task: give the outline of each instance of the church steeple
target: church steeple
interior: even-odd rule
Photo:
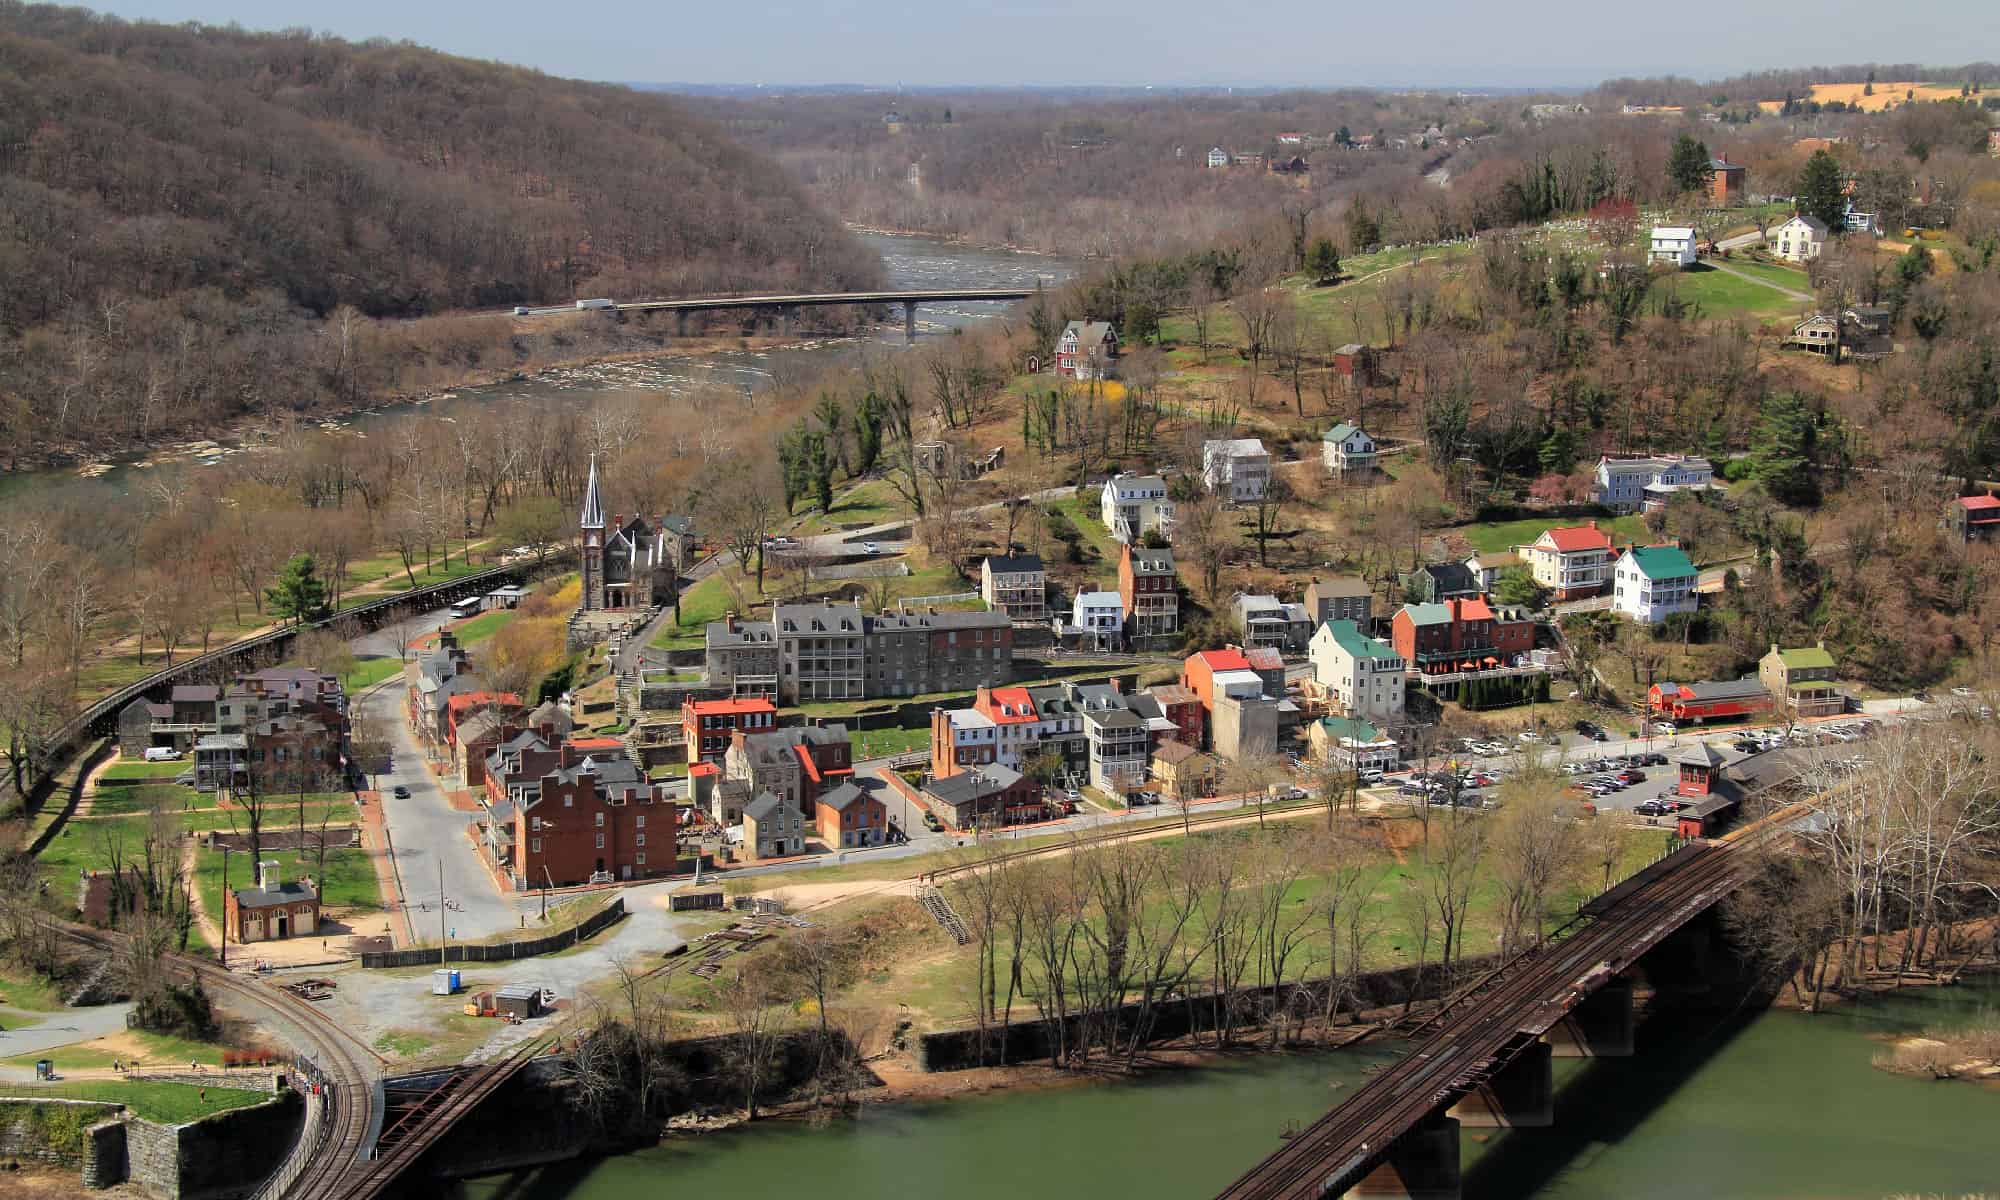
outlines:
[[[584,530],[602,530],[607,527],[600,495],[596,458],[593,453],[580,517],[580,528]]]

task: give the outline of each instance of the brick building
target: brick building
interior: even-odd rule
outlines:
[[[1118,591],[1124,615],[1125,633],[1136,647],[1152,646],[1154,640],[1173,637],[1179,632],[1179,599],[1177,574],[1171,550],[1126,546],[1121,547],[1118,580]]]
[[[791,727],[754,733],[737,730],[723,759],[723,772],[726,778],[745,780],[753,795],[772,794],[789,803],[803,817],[811,820],[818,794],[853,778],[851,744],[846,726],[836,723],[818,727]]]
[[[226,935],[232,940],[244,944],[312,935],[319,929],[321,904],[317,890],[311,878],[287,881],[279,879],[277,863],[261,861],[258,865],[258,883],[256,887],[230,890],[224,897]]]
[[[886,806],[871,792],[849,780],[818,796],[815,807],[817,831],[823,844],[832,849],[883,845],[886,840],[888,828]]]
[[[677,808],[624,757],[578,756],[573,747],[557,747],[558,764],[546,771],[513,807],[512,859],[504,864],[516,890],[650,877],[672,873],[677,863]]]
[[[689,765],[704,761],[721,764],[736,732],[761,733],[775,729],[777,721],[776,705],[763,696],[744,696],[725,700],[688,700],[684,702],[682,721]]]

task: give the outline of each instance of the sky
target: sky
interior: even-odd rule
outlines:
[[[305,27],[354,39],[380,36],[589,80],[787,85],[840,82],[883,86],[1212,85],[1273,86],[1587,86],[1611,77],[1672,74],[1706,80],[1758,69],[1867,61],[1957,64],[2000,48],[2000,3],[1995,0],[1905,0],[1890,23],[1879,0],[1814,0],[1808,20],[1781,19],[1793,9],[1746,6],[1739,0],[1687,0],[1658,7],[1591,0],[1429,0],[1416,9],[1377,0],[1095,0],[817,0],[585,0],[581,4],[523,0],[99,0],[90,7],[136,19],[240,24],[251,29]]]

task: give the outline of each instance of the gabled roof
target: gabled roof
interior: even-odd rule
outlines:
[[[1675,758],[1676,764],[1703,767],[1713,770],[1724,762],[1724,757],[1705,741],[1696,741]]]
[[[1243,456],[1264,455],[1268,452],[1260,439],[1245,438],[1243,439],[1221,439],[1211,440],[1205,443],[1205,449],[1214,448],[1216,452],[1234,457]]]
[[[1450,603],[1455,606],[1457,619],[1461,621],[1492,620],[1496,617],[1491,608],[1483,598],[1472,597],[1454,600]]]
[[[1377,727],[1366,721],[1343,717],[1326,717],[1319,722],[1328,736],[1336,740],[1363,746],[1387,740]]]
[[[1195,748],[1175,739],[1168,738],[1162,741],[1153,752],[1153,757],[1156,762],[1162,762],[1172,766],[1200,757],[1201,752]]]
[[[208,703],[216,701],[220,694],[220,689],[214,685],[175,685],[170,692],[170,703]]]
[[[1235,649],[1199,651],[1192,658],[1201,660],[1212,672],[1231,670],[1250,670],[1249,662],[1240,651]]]
[[[1953,502],[1968,511],[1991,511],[2000,510],[2000,499],[1990,495],[1960,497]]]
[[[1036,721],[1037,717],[1035,700],[1026,687],[1005,687],[992,689],[989,693],[990,702],[987,714],[995,724],[1013,724]]]
[[[817,799],[817,803],[827,806],[837,812],[844,811],[851,805],[867,797],[867,793],[853,782],[848,782],[820,795]]]
[[[1353,435],[1360,434],[1365,437],[1365,432],[1357,425],[1346,422],[1342,422],[1333,426],[1323,434],[1323,441],[1340,443]]]
[[[1115,340],[1115,330],[1109,322],[1093,322],[1073,320],[1066,324],[1064,331],[1065,336],[1072,332],[1077,333],[1080,344],[1093,344],[1100,343],[1108,337]]]
[[[1776,652],[1782,664],[1788,669],[1833,669],[1836,665],[1834,659],[1822,646],[1789,649],[1780,649]]]
[[[956,806],[972,803],[982,798],[1003,792],[1017,784],[1023,778],[1019,772],[1000,764],[987,764],[941,779],[934,779],[925,789],[928,793],[949,804]]]
[[[1251,670],[1259,672],[1283,671],[1285,667],[1282,654],[1273,647],[1251,647],[1244,650],[1243,655]]]
[[[740,698],[688,701],[688,707],[695,717],[760,713],[775,713],[776,709],[772,701],[762,697],[738,697]]]
[[[1689,699],[1710,702],[1749,698],[1764,695],[1766,690],[1761,680],[1756,675],[1748,675],[1736,680],[1722,681],[1707,681],[1681,686],[1680,694]],[[1661,685],[1665,688],[1672,685]]]
[[[1594,550],[1608,550],[1611,545],[1609,537],[1600,529],[1593,525],[1553,527],[1545,531],[1538,540],[1547,542],[1560,552],[1567,553]]]
[[[1654,581],[1695,576],[1698,572],[1683,550],[1675,546],[1636,547],[1627,556],[1636,568],[1649,579]]]
[[[1315,578],[1308,584],[1308,589],[1318,598],[1358,597],[1371,595],[1371,590],[1365,580],[1358,576],[1342,575],[1323,579]]]
[[[1395,651],[1387,645],[1362,633],[1357,624],[1350,620],[1327,621],[1321,628],[1345,651],[1357,659],[1392,659],[1398,657]]]
[[[1398,614],[1406,617],[1415,625],[1422,626],[1449,624],[1452,619],[1452,611],[1448,605],[1441,603],[1427,603],[1423,604],[1405,604]]]
[[[1651,236],[1657,240],[1687,240],[1693,238],[1695,232],[1692,227],[1668,226],[1657,226],[1653,228]]]
[[[1802,223],[1808,227],[1816,237],[1824,238],[1828,232],[1828,228],[1826,224],[1815,217],[1808,214],[1794,214],[1794,216],[1778,228],[1795,223]]]
[[[236,902],[241,908],[257,909],[313,900],[317,900],[317,893],[312,885],[300,880],[288,880],[270,887],[240,889],[235,891]]]
[[[607,524],[600,492],[596,456],[592,455],[579,521],[580,528],[602,530]]]
[[[1477,592],[1479,583],[1470,570],[1463,562],[1431,562],[1424,565],[1420,570],[1435,582],[1441,592]]]
[[[763,822],[781,814],[784,804],[772,793],[767,791],[761,793],[746,806],[743,815],[747,819]]]
[[[1017,555],[990,555],[985,560],[985,566],[994,574],[1039,573],[1044,571],[1044,563],[1038,555],[1029,554]]]

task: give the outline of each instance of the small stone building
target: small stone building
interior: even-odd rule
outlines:
[[[229,937],[244,944],[315,934],[320,925],[321,900],[311,878],[288,881],[279,880],[277,863],[266,861],[258,864],[259,882],[256,887],[233,890],[225,896],[225,917]]]

